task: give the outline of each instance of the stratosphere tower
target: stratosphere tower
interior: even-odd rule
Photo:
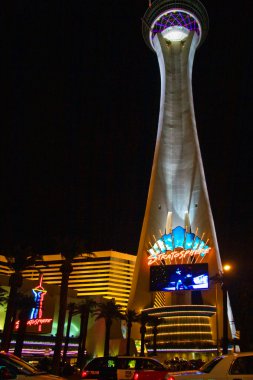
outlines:
[[[146,207],[140,239],[134,275],[129,302],[129,308],[157,315],[160,310],[162,318],[173,309],[173,314],[177,313],[177,306],[188,310],[195,307],[195,313],[204,313],[201,309],[205,305],[209,317],[217,320],[223,317],[215,312],[222,303],[222,291],[215,292],[210,283],[203,291],[200,285],[196,291],[180,291],[185,289],[176,288],[177,291],[167,291],[170,287],[163,289],[158,287],[157,292],[154,284],[157,279],[151,279],[152,266],[161,267],[165,265],[168,270],[174,265],[191,265],[195,271],[197,264],[208,264],[208,279],[223,271],[208,194],[195,121],[192,88],[192,76],[193,62],[196,50],[205,40],[209,26],[208,16],[205,8],[199,0],[154,0],[147,10],[142,20],[142,31],[145,42],[152,51],[156,53],[160,70],[161,88],[159,118],[156,142]],[[221,323],[211,326],[214,322],[210,322],[210,334],[199,338],[199,342],[205,340],[210,346],[215,345],[222,333]],[[216,334],[211,333],[216,329]]]

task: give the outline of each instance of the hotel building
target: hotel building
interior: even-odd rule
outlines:
[[[101,251],[99,252],[94,252],[94,256],[88,259],[80,255],[73,260],[73,271],[70,276],[69,282],[68,303],[73,302],[77,304],[82,302],[86,297],[90,297],[99,302],[103,299],[110,299],[114,298],[116,303],[121,306],[123,311],[127,308],[135,263],[136,256],[124,253],[113,251]],[[37,261],[34,268],[25,270],[22,274],[24,279],[22,287],[20,290],[26,294],[30,294],[37,288],[45,290],[44,304],[41,318],[43,322],[41,331],[30,323],[25,346],[23,351],[25,355],[53,355],[52,349],[57,328],[59,305],[59,295],[61,279],[60,267],[63,261],[62,255],[44,255],[42,261]],[[87,341],[87,349],[91,354],[98,355],[103,355],[103,339],[104,329],[102,321],[94,323],[94,318],[90,317]],[[79,336],[80,316],[78,315],[73,317],[70,334],[71,338],[69,352],[69,356],[76,356],[77,350],[77,339]],[[12,272],[8,265],[6,258],[0,255],[0,286],[9,290],[8,282]],[[116,354],[122,337],[122,336],[120,327],[112,342],[111,347],[115,346]],[[4,307],[0,308],[0,330],[3,329],[5,316]],[[43,274],[43,283],[39,280]],[[67,323],[67,317],[65,327]]]

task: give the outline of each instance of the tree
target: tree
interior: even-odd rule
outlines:
[[[140,356],[144,356],[145,354],[144,350],[145,346],[145,342],[146,326],[148,323],[152,325],[152,323],[156,323],[156,317],[151,315],[149,315],[145,312],[141,312],[138,316],[137,318],[139,323],[141,324],[140,330],[141,338],[141,347]],[[157,332],[156,328],[155,331],[153,328],[153,332],[157,333]],[[160,319],[161,321],[163,320],[161,319]],[[160,321],[159,323],[161,323]],[[156,327],[157,329],[157,326]],[[156,340],[156,337],[155,338]]]
[[[2,306],[7,303],[8,299],[8,292],[4,289],[0,287],[0,306]]]
[[[159,318],[155,316],[149,316],[149,318],[148,323],[154,328],[152,329],[153,335],[153,355],[156,356],[157,354],[157,339],[158,327],[162,322],[163,324],[164,320],[163,318]]]
[[[72,264],[73,258],[82,254],[85,258],[91,258],[95,255],[92,253],[82,253],[85,251],[83,242],[78,239],[66,237],[60,241],[57,251],[60,251],[62,256],[64,260],[60,268],[62,275],[60,292],[59,309],[58,321],[54,352],[52,368],[52,372],[57,375],[60,373],[60,368],[61,356],[62,344],[64,335],[64,328],[67,306],[68,289],[69,279],[71,273],[73,269]]]
[[[22,271],[30,267],[33,267],[37,258],[39,258],[39,255],[35,254],[31,247],[27,246],[24,247],[19,245],[20,246],[11,247],[5,255],[9,266],[13,271],[10,277],[9,282],[10,289],[3,331],[1,347],[1,350],[8,352],[10,344],[11,339],[12,327],[14,323],[14,318],[16,297],[19,289],[22,285],[23,279],[22,275]]]
[[[78,351],[77,364],[81,369],[84,364],[84,357],[86,350],[86,343],[88,327],[89,316],[94,310],[97,304],[96,302],[89,297],[87,297],[84,301],[78,305],[77,306],[77,312],[80,313],[80,331],[79,340]]]
[[[115,303],[115,299],[112,299],[107,301],[101,302],[97,304],[97,309],[92,313],[96,316],[96,320],[103,318],[105,321],[105,329],[106,327],[105,333],[104,354],[104,356],[109,356],[110,331],[113,320],[118,320],[123,319],[123,315],[121,313],[122,306],[118,305]]]
[[[148,315],[146,313],[142,312],[139,317],[139,321],[141,325],[140,329],[141,339],[141,347],[140,356],[144,356],[145,355],[144,350],[145,343],[146,325],[148,323],[149,319]]]
[[[69,341],[70,335],[70,330],[71,326],[72,318],[76,311],[77,305],[74,303],[69,303],[67,307],[68,312],[69,312],[68,316],[68,320],[66,333],[65,342],[63,353],[62,361],[62,365],[64,365],[66,361],[66,359],[68,348]]]
[[[14,353],[16,356],[21,357],[22,353],[23,345],[28,321],[31,313],[32,308],[36,307],[37,306],[33,296],[31,295],[26,295],[20,292],[18,292],[16,296],[16,309],[18,312],[18,317],[19,323],[16,338],[16,342],[15,346]]]
[[[139,314],[133,309],[127,309],[125,312],[124,316],[123,314],[123,319],[125,319],[127,323],[127,340],[126,351],[126,355],[129,356],[130,354],[130,347],[131,335],[132,323],[134,322],[138,322],[139,320]]]

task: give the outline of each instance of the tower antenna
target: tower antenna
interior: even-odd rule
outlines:
[[[152,3],[151,4],[151,0],[149,0],[149,7],[151,7]]]

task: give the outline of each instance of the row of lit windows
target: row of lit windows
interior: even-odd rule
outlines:
[[[204,337],[208,338],[212,337],[212,333],[210,332],[208,333],[200,331],[195,331],[196,330],[192,331],[185,332],[178,331],[174,332],[162,333],[158,333],[157,336],[158,340],[161,337],[165,337],[169,339],[172,337],[177,336],[181,339],[183,337],[185,337],[191,335],[200,335],[202,339],[202,337]],[[146,338],[153,337],[153,334],[146,334],[145,336]]]
[[[133,268],[129,268],[128,270],[125,270],[118,266],[112,265],[109,265],[105,266],[99,266],[78,268],[79,270],[74,269],[73,267],[73,271],[70,275],[70,277],[74,275],[81,274],[97,272],[95,273],[101,273],[105,272],[105,273],[117,271],[119,273],[123,276],[129,275],[129,273],[133,273]],[[61,273],[60,270],[60,266],[56,266],[52,268],[39,268],[37,269],[46,274],[50,274],[50,273],[54,274],[58,272]],[[38,277],[38,271],[33,269],[34,270],[27,270],[23,271],[24,275],[28,275],[36,277]]]
[[[209,325],[207,326],[195,326],[195,328],[192,327],[194,326],[186,326],[182,327],[181,325],[179,328],[181,333],[182,332],[187,332],[191,330],[192,331],[196,331],[196,333],[203,332],[207,332],[207,333],[211,332],[211,326]],[[176,330],[178,330],[177,328],[172,326],[168,327],[161,326],[163,327],[158,326],[158,334],[165,333],[172,333]],[[153,330],[153,327],[149,327],[151,328],[147,328],[147,332],[149,332]]]

